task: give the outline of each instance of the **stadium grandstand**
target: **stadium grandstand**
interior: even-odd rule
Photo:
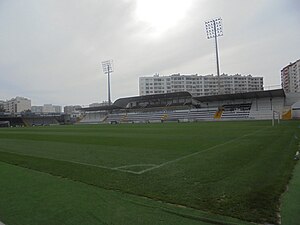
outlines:
[[[9,126],[16,127],[22,127],[39,126],[58,125],[63,124],[67,124],[71,123],[70,118],[68,115],[62,114],[64,115],[56,114],[46,114],[40,115],[42,114],[28,113],[23,113],[17,114],[5,113],[1,112],[0,115],[0,127],[11,127]]]
[[[179,122],[198,121],[240,120],[271,120],[275,111],[279,115],[281,119],[292,119],[292,105],[299,101],[299,97],[295,96],[291,97],[286,95],[283,89],[274,89],[276,90],[258,91],[252,92],[206,96],[194,97],[188,92],[180,92],[129,97],[117,99],[111,106],[104,106],[84,108],[80,109],[83,113],[83,116],[79,123],[87,124],[92,123],[143,123],[175,121]]]

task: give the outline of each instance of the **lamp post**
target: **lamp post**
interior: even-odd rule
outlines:
[[[108,75],[108,103],[110,107],[111,104],[111,100],[110,85],[110,73],[114,72],[113,71],[113,60],[106,60],[108,61],[103,61],[102,64],[102,68],[104,73]]]
[[[217,39],[219,36],[223,36],[222,18],[219,18],[208,21],[205,22],[205,23],[207,38],[209,39],[214,38],[215,42],[216,54],[217,72],[218,82],[218,94],[222,94],[220,92],[220,73],[219,58],[218,47],[218,43]]]

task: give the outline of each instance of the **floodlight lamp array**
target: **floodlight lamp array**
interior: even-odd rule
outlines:
[[[208,40],[209,39],[214,38],[219,36],[223,36],[223,35],[222,19],[218,18],[216,19],[215,19],[208,21],[205,22],[205,26]]]
[[[104,73],[107,74],[113,72],[113,60],[106,60],[108,61],[103,61],[102,64],[102,68]]]

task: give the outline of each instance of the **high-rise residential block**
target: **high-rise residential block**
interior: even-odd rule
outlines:
[[[285,67],[281,70],[281,83],[282,87],[286,93],[295,92],[300,92],[300,59],[292,63],[291,63]]]
[[[202,96],[222,94],[229,94],[247,92],[255,91],[259,91],[263,90],[263,77],[254,77],[250,75],[244,76],[239,74],[233,75],[222,74],[220,77],[220,94],[218,88],[218,76],[209,75],[203,76],[195,74],[196,75],[187,75],[175,74],[168,76],[161,76],[157,75],[151,76],[144,76],[139,78],[139,95],[146,95],[166,93],[185,91],[189,92],[194,96]]]

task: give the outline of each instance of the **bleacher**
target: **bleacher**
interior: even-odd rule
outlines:
[[[256,120],[262,120],[271,119],[273,116],[273,111],[276,111],[282,113],[284,108],[284,99],[282,98],[275,98],[270,101],[270,99],[258,99],[252,106],[248,117]]]
[[[145,112],[146,113],[142,113],[138,112],[140,113],[128,113],[127,116],[127,122],[135,123],[146,122],[149,120],[149,115],[150,117],[149,113]]]
[[[141,123],[171,121],[202,121],[206,120],[210,121],[217,120],[256,119],[254,120],[272,119],[274,110],[282,114],[285,106],[285,92],[281,89],[276,90],[230,94],[207,96],[192,97],[188,92],[169,93],[145,96],[137,96],[125,98],[121,98],[117,100],[110,106],[104,106],[100,107],[81,109],[88,113],[82,120],[81,123]],[[107,113],[103,116],[103,112]],[[100,111],[102,115],[99,115]]]
[[[15,127],[23,126],[27,126],[24,124],[24,120],[20,117],[18,117],[10,115],[6,115],[4,116],[0,116],[0,122],[2,122],[2,126],[7,126],[7,125]]]
[[[94,112],[88,112],[90,113],[86,113],[83,117],[79,122],[79,123],[84,124],[94,124],[103,122],[106,118],[106,114]]]
[[[55,117],[45,116],[42,116],[38,117],[33,117],[27,118],[23,118],[23,121],[26,126],[43,126],[54,125],[58,125],[59,123]]]
[[[222,112],[221,119],[245,119],[249,118],[249,116],[251,108],[252,103],[243,103],[239,104],[233,104],[223,105],[222,108],[223,111]]]
[[[177,121],[186,120],[190,121],[207,120],[212,120],[217,110],[217,108],[212,108],[208,109],[201,109],[181,110],[167,111],[147,112],[123,113],[109,114],[105,120],[102,122],[109,123],[115,122],[120,123],[142,123],[147,122],[154,123],[152,122],[173,121]]]
[[[217,112],[218,108],[203,108],[201,109],[191,109],[188,114],[187,118],[192,121],[205,120],[213,120],[214,118],[215,113]]]
[[[160,121],[165,120],[167,116],[167,112],[161,111],[157,111],[159,112],[154,112],[150,114],[149,121],[150,122],[156,122]]]
[[[166,120],[169,121],[175,121],[188,119],[188,115],[190,111],[191,110],[177,110],[173,111],[168,111],[167,117]]]
[[[102,122],[109,123],[119,123],[123,120],[125,119],[126,115],[126,113],[118,113],[114,114],[108,114],[107,118]]]
[[[145,111],[124,113],[126,112],[118,113],[111,113],[106,116],[100,115],[96,113],[88,113],[81,122],[82,123],[138,123],[172,121],[186,121],[225,120],[248,119],[257,119],[255,120],[271,119],[273,114],[273,110],[280,112],[282,112],[283,108],[283,100],[279,100],[275,99],[272,103],[272,110],[270,103],[265,100],[261,100],[256,103],[251,103],[229,104],[222,105],[221,110],[217,107],[203,108],[197,109],[195,108],[187,110],[168,110],[149,112]],[[214,116],[219,112],[219,117]]]

